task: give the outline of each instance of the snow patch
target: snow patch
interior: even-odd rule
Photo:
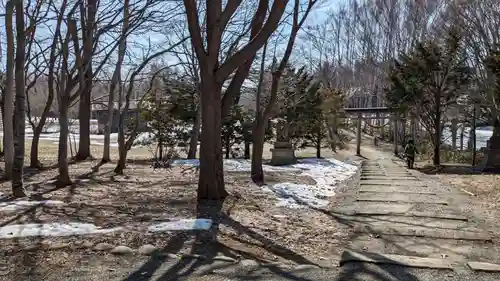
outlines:
[[[77,222],[65,224],[57,223],[35,224],[17,224],[0,227],[0,238],[14,238],[18,237],[41,236],[70,236],[75,235],[98,234],[103,234],[121,230],[122,228],[101,229],[92,224],[84,223],[75,223]]]
[[[154,232],[162,232],[176,230],[209,230],[212,224],[212,220],[208,219],[181,219],[181,220],[165,222],[149,226],[147,231]]]
[[[13,212],[24,209],[27,207],[31,207],[39,205],[50,206],[59,205],[64,204],[64,202],[56,200],[45,200],[43,201],[23,201],[1,202],[0,205],[0,212]]]
[[[343,182],[356,173],[358,167],[333,159],[320,159],[313,158],[300,160],[298,164],[288,166],[288,167],[302,170],[301,176],[308,176],[312,178],[316,181],[316,185],[299,184],[286,182],[264,187],[266,190],[275,194],[278,200],[277,206],[296,209],[297,208],[311,207],[320,208],[326,207],[329,203],[328,197],[332,197],[336,195],[335,191],[339,183]]]
[[[329,202],[328,197],[335,196],[338,184],[350,178],[358,170],[357,166],[333,159],[306,158],[298,160],[298,164],[283,166],[277,166],[263,165],[264,172],[299,172],[301,176],[308,176],[312,178],[316,181],[315,185],[298,184],[288,182],[275,184],[271,186],[264,186],[265,191],[274,193],[278,200],[277,206],[292,208],[303,208],[309,206],[319,208],[327,206]],[[224,170],[231,172],[248,172],[251,168],[251,164],[249,160],[227,159],[224,162]],[[199,159],[178,159],[173,161],[173,165],[199,167]]]
[[[247,160],[241,159],[224,159],[224,170],[230,172],[251,172],[251,162]],[[267,172],[277,172],[282,171],[291,172],[295,171],[296,173],[302,171],[298,168],[294,168],[289,166],[277,166],[263,165],[263,170]],[[199,164],[199,159],[175,159],[172,164],[174,166],[180,166],[199,167],[200,163]]]

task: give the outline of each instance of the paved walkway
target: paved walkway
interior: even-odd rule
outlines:
[[[432,271],[450,272],[449,278],[457,277],[457,271],[463,274],[487,274],[479,280],[499,280],[500,264],[500,253],[494,236],[478,223],[476,218],[462,212],[462,204],[467,195],[450,187],[442,186],[435,181],[416,171],[406,169],[401,160],[390,157],[363,161],[359,186],[349,194],[341,206],[332,211],[338,219],[352,226],[354,230],[346,250],[343,254],[341,264],[346,265],[353,262],[387,265],[401,265],[407,268],[426,268]],[[415,279],[395,279],[398,280],[432,280],[434,279]],[[372,276],[372,280],[384,280]],[[488,274],[483,271],[493,272]]]

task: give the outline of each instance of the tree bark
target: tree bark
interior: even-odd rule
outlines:
[[[250,141],[247,139],[245,139],[244,142],[244,159],[250,159]]]
[[[111,161],[110,154],[110,144],[111,140],[110,137],[114,114],[114,97],[116,92],[117,84],[121,82],[121,72],[127,45],[127,34],[129,27],[129,0],[125,0],[123,6],[123,18],[122,29],[119,41],[118,52],[118,59],[116,63],[110,87],[110,90],[108,102],[108,119],[105,125],[104,147],[103,152],[102,163],[105,163]]]
[[[72,184],[71,180],[69,176],[68,159],[67,149],[68,149],[69,126],[68,113],[68,101],[63,100],[67,97],[63,97],[63,99],[60,103],[59,110],[60,111],[59,118],[60,129],[58,149],[58,167],[59,173],[58,180],[57,184],[61,186],[71,185]]]
[[[91,108],[91,99],[93,76],[92,62],[94,37],[94,25],[97,1],[95,0],[88,0],[86,5],[87,11],[85,17],[85,28],[82,28],[83,38],[83,53],[85,80],[85,84],[80,94],[79,111],[79,148],[76,157],[77,160],[85,160],[91,157],[90,148],[90,130]],[[81,15],[85,14],[83,11]]]
[[[205,200],[219,200],[223,201],[228,195],[224,187],[222,149],[221,136],[221,97],[222,85],[215,83],[214,79],[210,79],[210,74],[205,73],[202,77],[202,92],[201,96],[202,114],[201,146],[200,149],[200,169],[198,191],[198,202],[202,202]]]
[[[196,158],[197,148],[199,141],[201,122],[201,107],[200,104],[197,108],[196,115],[191,133],[189,149],[187,157],[189,159],[194,159]]]
[[[265,124],[261,118],[257,118],[255,126],[253,132],[252,150],[251,161],[251,178],[253,182],[259,185],[263,185],[264,183],[263,161],[262,157],[264,148]]]
[[[316,156],[317,158],[321,158],[321,148],[322,134],[321,129],[318,133],[317,137],[316,146]]]
[[[433,163],[436,167],[440,165],[440,154],[441,132],[441,114],[440,99],[441,95],[439,94],[435,94],[435,109],[434,130],[435,128],[434,137],[434,148]]]
[[[16,35],[17,46],[15,62],[15,94],[16,92],[14,107],[14,158],[12,169],[12,189],[14,197],[23,197],[27,196],[26,190],[24,189],[23,178],[23,173],[25,153],[25,117],[26,113],[25,78],[25,39],[24,10],[24,5],[22,0],[17,0],[15,5],[16,17]]]
[[[460,151],[463,151],[464,147],[464,134],[465,124],[462,124],[460,130]]]
[[[6,34],[7,47],[6,70],[6,83],[3,101],[3,109],[4,117],[3,115],[4,143],[5,179],[9,181],[12,177],[12,168],[14,157],[14,135],[13,122],[14,106],[13,108],[14,100],[14,89],[13,85],[14,81],[14,47],[13,18],[14,8],[12,0],[6,3],[6,14],[5,18]]]
[[[458,120],[456,119],[452,119],[451,124],[451,128],[452,144],[452,148],[454,152],[457,148],[456,144],[457,142],[457,133],[458,129],[457,124],[458,126]]]

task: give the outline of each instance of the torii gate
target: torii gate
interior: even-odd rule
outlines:
[[[399,114],[397,114],[395,109],[386,107],[376,107],[372,108],[344,108],[344,112],[349,116],[357,116],[356,146],[356,154],[361,156],[361,149],[360,151],[361,141],[361,123],[362,119],[392,119],[393,123],[394,137],[393,147],[395,156],[398,154],[398,132],[397,125],[399,117]]]

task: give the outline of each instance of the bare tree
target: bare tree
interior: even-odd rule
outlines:
[[[300,0],[295,0],[293,14],[291,31],[289,35],[285,51],[283,56],[277,67],[273,70],[269,102],[268,103],[262,112],[258,112],[259,116],[256,116],[253,134],[252,159],[251,170],[251,176],[253,181],[259,184],[263,184],[264,180],[264,176],[262,166],[262,160],[264,145],[264,140],[267,121],[271,116],[277,100],[280,83],[283,72],[288,64],[295,42],[297,35],[314,5],[316,4],[317,0],[309,0],[306,8],[301,18],[300,16],[301,2]],[[256,103],[261,103],[258,99]]]
[[[110,161],[110,140],[111,129],[113,122],[113,117],[115,109],[114,102],[114,97],[116,93],[116,90],[118,83],[121,83],[121,76],[122,66],[127,46],[127,34],[129,31],[129,21],[130,17],[129,10],[129,0],[125,0],[123,6],[123,19],[122,28],[119,40],[118,47],[118,57],[113,74],[111,81],[108,102],[108,107],[107,122],[105,126],[104,150],[103,151],[102,164]]]
[[[25,63],[25,50],[26,42],[24,18],[24,2],[20,0],[15,1],[16,27],[16,38],[15,77],[15,88],[14,117],[13,123],[14,129],[14,159],[12,169],[12,189],[14,197],[23,197],[27,196],[23,183],[23,172],[25,152],[25,117],[26,113],[25,108],[25,73],[24,69]]]
[[[115,173],[122,174],[126,166],[127,153],[131,148],[138,134],[139,118],[136,118],[132,124],[125,124],[126,120],[125,120],[130,108],[133,93],[135,89],[135,85],[137,77],[150,62],[163,55],[170,52],[188,39],[187,36],[176,43],[167,48],[154,53],[147,56],[132,72],[129,79],[129,82],[126,88],[126,94],[123,96],[123,86],[120,86],[118,106],[119,110],[118,133],[118,147],[119,159],[117,165],[114,170]],[[152,87],[152,83],[149,88],[139,101],[135,101],[138,112],[144,99],[151,89]],[[129,134],[128,139],[125,131],[127,126],[129,129]],[[151,77],[151,84],[155,79],[156,73]]]
[[[97,41],[94,32],[95,20],[99,2],[95,0],[88,0],[85,6],[83,1],[80,2],[80,8],[81,28],[83,43],[83,51],[82,56],[83,70],[85,74],[84,84],[80,93],[79,110],[79,146],[76,158],[78,160],[84,160],[91,157],[90,146],[91,92],[92,94],[94,71],[92,65],[94,53],[94,42]]]
[[[12,168],[14,157],[14,141],[13,120],[14,106],[13,108],[14,98],[14,89],[13,85],[14,81],[14,58],[15,54],[14,45],[13,21],[14,5],[12,1],[7,1],[6,6],[5,26],[6,28],[7,54],[6,61],[6,82],[3,99],[4,147],[5,171],[5,179],[10,180],[12,176]]]
[[[209,200],[223,201],[227,194],[224,185],[221,136],[222,106],[222,87],[227,78],[247,61],[252,58],[255,54],[265,43],[277,27],[289,0],[275,0],[266,21],[255,37],[240,49],[229,56],[221,63],[219,59],[222,35],[228,23],[235,12],[241,4],[241,0],[230,0],[222,10],[222,0],[207,0],[204,14],[199,10],[195,0],[184,0],[189,30],[192,43],[196,53],[200,68],[201,80],[201,104],[202,124],[200,158],[200,168],[198,188],[198,202]],[[260,0],[253,17],[256,18],[265,17],[269,4],[269,0]],[[206,20],[206,44],[204,44],[203,35],[198,20],[201,13]]]

